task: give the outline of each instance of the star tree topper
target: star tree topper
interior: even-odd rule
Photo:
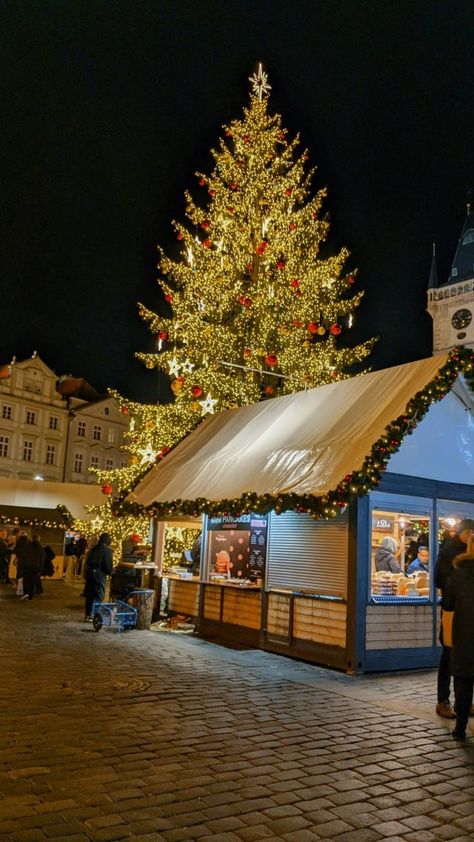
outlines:
[[[259,62],[258,72],[253,74],[248,80],[252,82],[253,92],[262,101],[263,95],[267,95],[271,89],[271,87],[268,82],[268,75],[263,70],[262,64]]]

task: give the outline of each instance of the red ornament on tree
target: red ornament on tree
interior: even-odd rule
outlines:
[[[106,495],[111,495],[113,490],[112,486],[108,483],[105,483],[101,488],[102,493]]]
[[[209,220],[205,220],[201,222],[200,227],[205,230],[208,230],[210,227],[210,222]]]
[[[238,189],[238,184],[235,182],[231,182],[229,186],[231,190],[235,191],[236,190]]]
[[[216,193],[216,190],[214,189],[209,189],[208,193],[212,198],[215,197]]]
[[[203,390],[202,389],[199,385],[196,385],[191,388],[191,392],[194,397],[199,397],[202,393]]]
[[[162,341],[166,341],[168,337],[168,333],[165,331],[160,331],[159,334],[159,339]]]
[[[342,326],[339,324],[335,324],[331,325],[330,330],[331,334],[335,335],[339,335],[342,331]]]
[[[308,322],[307,328],[309,333],[313,334],[317,333],[318,329],[318,324],[314,322],[310,322],[309,324]]]
[[[257,252],[256,253],[260,255],[264,253],[268,245],[268,243],[264,240],[262,240],[257,246],[255,250]]]
[[[347,279],[348,284],[350,284],[351,285],[355,283],[355,277],[351,275],[349,275]]]
[[[295,231],[297,228],[297,224],[293,222],[289,224],[289,230],[291,231]]]
[[[178,241],[182,241],[184,237],[182,232],[180,230],[177,235],[177,239]]]
[[[140,543],[141,541],[141,536],[135,533],[130,536],[132,542],[136,543]]]
[[[293,279],[290,283],[291,288],[296,289],[298,289],[300,284],[300,281],[297,279]]]
[[[173,298],[172,294],[168,293],[167,292],[164,296],[165,301],[166,301],[169,303],[171,303],[173,299]]]
[[[205,179],[201,177],[198,182],[199,186],[204,187],[206,183]]]
[[[212,241],[209,239],[205,239],[202,244],[203,246],[204,247],[209,249],[212,245]]]
[[[293,190],[290,186],[289,188],[286,188],[284,192],[285,194],[285,196],[290,197],[292,194]]]
[[[270,367],[274,367],[278,363],[278,359],[276,355],[274,354],[268,354],[266,357],[266,364],[270,366]]]
[[[292,325],[297,328],[301,328],[303,326],[303,322],[299,320],[293,320]]]
[[[225,130],[225,136],[227,137],[231,137],[232,135],[231,129],[227,128]]]
[[[274,392],[274,387],[273,387],[270,385],[269,385],[265,387],[265,394],[270,395],[272,395]]]
[[[241,303],[246,308],[250,308],[252,304],[252,299],[249,297],[244,297]]]
[[[281,270],[285,268],[286,267],[286,263],[284,260],[280,260],[276,262],[276,267]]]
[[[127,406],[124,406],[120,407],[120,412],[125,415],[127,415],[129,414],[129,410]]]

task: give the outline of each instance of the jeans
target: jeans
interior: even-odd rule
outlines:
[[[460,733],[464,733],[466,729],[470,710],[473,698],[474,676],[464,677],[466,676],[454,676],[454,685],[456,712],[456,730]]]

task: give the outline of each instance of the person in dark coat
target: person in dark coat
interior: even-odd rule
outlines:
[[[14,551],[16,562],[16,574],[17,584],[24,576],[24,560],[26,555],[29,542],[26,533],[22,533],[17,537]]]
[[[84,589],[85,605],[85,620],[92,619],[92,608],[95,601],[101,602],[104,599],[107,576],[112,573],[113,561],[112,552],[110,548],[111,538],[108,533],[101,534],[97,543],[89,552],[86,560],[85,571],[85,585]]]
[[[402,569],[396,557],[399,547],[398,542],[392,537],[387,536],[382,539],[380,547],[376,550],[374,560],[376,572],[382,572],[401,573]]]
[[[454,677],[455,706],[456,710],[456,725],[452,735],[454,739],[464,739],[466,735],[466,728],[473,701],[474,677],[474,536],[468,538],[467,551],[453,559],[453,571],[448,580],[443,600],[443,610],[450,612],[454,612],[452,630],[452,640],[451,671]]]
[[[435,567],[434,579],[435,585],[440,591],[443,605],[448,582],[453,570],[453,559],[458,555],[466,552],[467,543],[474,529],[474,519],[462,519],[457,526],[455,535],[447,538],[441,545]],[[451,666],[451,647],[444,645],[443,630],[442,625],[439,638],[442,648],[438,672],[436,713],[444,718],[455,719],[455,714],[450,702]]]
[[[6,540],[6,532],[2,530],[0,533],[0,583],[5,584],[9,584],[10,582],[8,573],[9,569],[9,564],[11,552]]]
[[[38,535],[34,535],[32,540],[27,542],[22,561],[23,583],[23,588],[24,594],[21,599],[31,601],[35,593],[38,578],[41,574],[44,562],[44,551],[38,539]]]

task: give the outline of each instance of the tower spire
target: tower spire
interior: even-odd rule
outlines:
[[[436,255],[436,245],[437,244],[433,243],[432,252],[432,258],[430,272],[429,280],[428,289],[436,289],[438,286],[437,272]]]

